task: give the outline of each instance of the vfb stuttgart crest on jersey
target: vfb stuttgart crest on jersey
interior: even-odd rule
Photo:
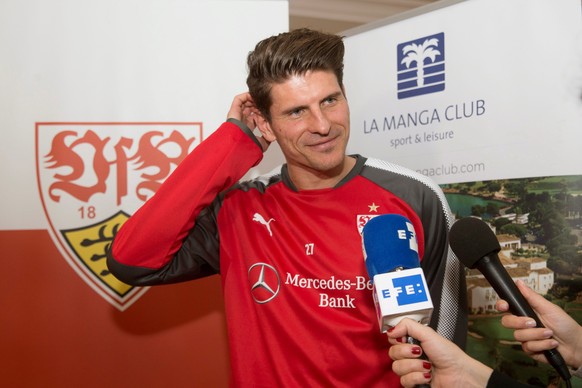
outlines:
[[[118,280],[107,270],[105,254],[119,228],[143,203],[155,193],[162,183],[191,150],[202,141],[202,123],[36,123],[36,160],[38,185],[43,206],[49,225],[49,233],[62,255],[82,279],[108,302],[123,311],[139,298],[148,289],[127,285]]]

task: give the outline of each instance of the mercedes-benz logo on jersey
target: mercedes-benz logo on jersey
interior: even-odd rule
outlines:
[[[249,268],[248,272],[248,276],[251,287],[251,294],[256,303],[263,304],[268,302],[276,297],[280,290],[280,278],[275,268],[269,264],[263,263],[256,263]]]

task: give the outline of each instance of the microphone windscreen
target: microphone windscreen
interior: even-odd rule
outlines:
[[[449,239],[450,247],[461,262],[468,268],[474,268],[477,262],[482,258],[492,253],[496,253],[500,251],[500,245],[495,235],[489,226],[483,221],[473,217],[466,217],[455,222],[451,228],[449,235]]]
[[[418,247],[415,230],[412,224],[406,217],[396,214],[383,214],[375,217],[369,220],[365,225],[362,232],[364,256],[365,256],[368,273],[371,279],[378,274],[391,272],[399,268],[406,269],[416,268],[420,266],[420,262],[418,252]]]

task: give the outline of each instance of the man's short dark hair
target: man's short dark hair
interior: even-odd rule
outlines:
[[[270,93],[273,84],[281,83],[295,75],[302,75],[309,71],[317,70],[330,71],[336,75],[339,84],[343,89],[343,72],[344,44],[341,36],[304,28],[270,37],[259,42],[255,47],[254,51],[250,52],[247,58],[248,71],[247,84],[250,93],[257,107],[268,121],[271,121],[270,110],[272,102]]]

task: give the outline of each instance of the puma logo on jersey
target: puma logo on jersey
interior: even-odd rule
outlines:
[[[271,237],[273,235],[270,227],[270,223],[276,219],[274,219],[272,218],[267,221],[265,219],[261,214],[257,213],[255,213],[253,217],[253,221],[258,222],[266,227]]]

